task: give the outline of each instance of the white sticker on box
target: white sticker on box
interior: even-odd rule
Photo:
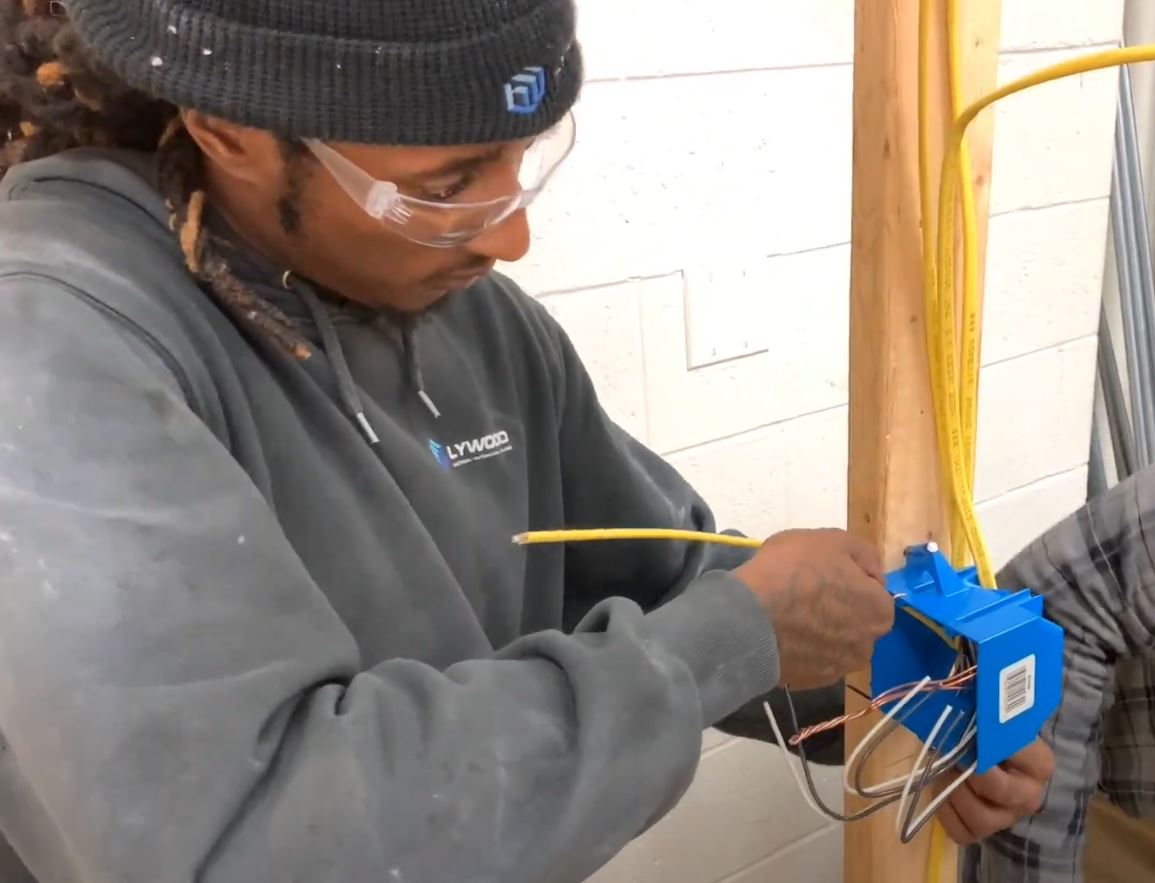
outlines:
[[[999,677],[999,716],[1000,724],[1004,724],[1033,707],[1035,703],[1035,656],[1031,655],[1001,670]]]

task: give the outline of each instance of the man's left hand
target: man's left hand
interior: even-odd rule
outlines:
[[[1051,748],[1039,739],[1033,744],[982,776],[972,776],[955,790],[947,802],[938,812],[938,818],[949,836],[960,845],[969,845],[983,840],[1038,812],[1041,807],[1046,787],[1055,767]]]

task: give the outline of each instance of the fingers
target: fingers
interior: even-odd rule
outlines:
[[[1010,810],[1020,819],[1035,814],[1042,806],[1046,785],[1053,771],[1053,756],[1049,747],[1039,739],[1033,744],[1005,762],[1001,767],[997,767],[980,776],[973,777],[968,783],[977,795],[989,804]]]
[[[1049,781],[1054,772],[1054,757],[1051,749],[1042,739],[1038,739],[1033,743],[1003,763],[1003,767],[1012,772],[1019,773],[1033,781],[1044,784]]]
[[[880,584],[884,582],[884,572],[880,555],[876,547],[849,534],[846,534],[846,545],[847,553],[869,577]]]
[[[779,636],[783,681],[797,688],[826,685],[849,673],[868,668],[876,641],[893,627],[895,612],[893,600],[884,587],[880,558],[874,548],[837,529],[786,531],[768,538],[757,555],[734,572],[750,588],[770,615]]]
[[[872,546],[846,534],[845,549],[853,575],[846,578],[853,595],[860,608],[859,622],[872,641],[889,632],[893,625],[895,611],[893,598],[886,590],[881,562],[877,550]]]
[[[978,838],[961,817],[948,800],[937,812],[937,817],[950,839],[961,846],[971,845],[978,842]]]
[[[1039,739],[1003,764],[980,776],[973,776],[954,792],[939,814],[952,839],[960,843],[971,843],[1012,827],[1015,823],[1038,812],[1042,805],[1046,784],[1053,772],[1054,762],[1050,748]]]
[[[895,614],[894,598],[878,583],[864,576],[854,580],[853,587],[860,608],[858,621],[867,639],[872,642],[890,631],[893,626]]]
[[[1008,807],[990,803],[975,791],[973,781],[969,780],[951,795],[947,803],[965,827],[978,840],[983,840],[996,833],[1011,828],[1021,817],[1020,813]]]
[[[991,805],[1005,809],[1015,814],[1016,819],[1032,815],[1038,811],[1042,804],[1045,780],[1037,779],[1020,772],[994,768],[984,775],[972,777],[968,784],[975,794]]]
[[[967,785],[980,797],[994,806],[1005,807],[1009,808],[1016,795],[1016,782],[1013,776],[1005,770],[997,767],[980,776],[972,776]]]
[[[817,672],[809,672],[794,678],[783,685],[794,691],[818,689],[831,686],[839,682],[844,675],[834,668],[828,668]]]

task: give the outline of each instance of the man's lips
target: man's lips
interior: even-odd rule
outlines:
[[[493,268],[492,264],[468,268],[438,277],[437,283],[452,286],[462,286],[473,283],[490,272]]]

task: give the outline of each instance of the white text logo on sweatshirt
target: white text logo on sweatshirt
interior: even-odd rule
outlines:
[[[431,439],[428,442],[429,450],[442,467],[448,469],[461,467],[476,461],[488,459],[508,453],[514,449],[509,434],[504,431],[499,431],[484,436],[443,445]]]

